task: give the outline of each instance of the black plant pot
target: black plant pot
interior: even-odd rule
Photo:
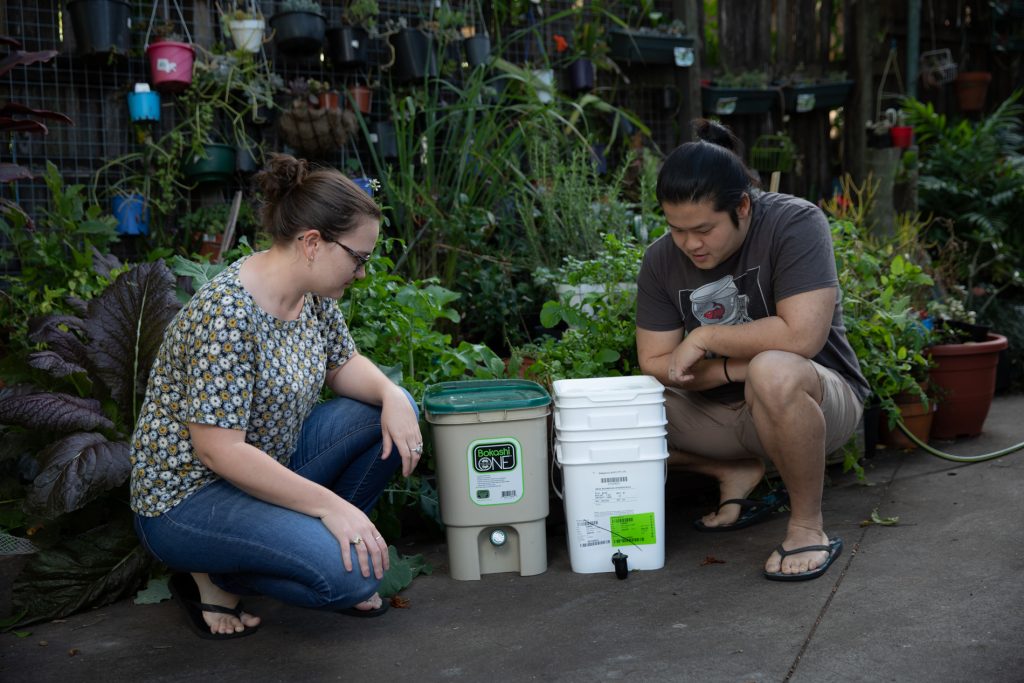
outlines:
[[[337,67],[356,66],[365,65],[368,61],[368,34],[362,27],[341,26],[328,29],[326,33],[327,41],[326,57]]]
[[[78,56],[101,60],[113,55],[123,57],[127,55],[130,45],[129,17],[131,8],[128,0],[69,0],[67,7],[70,17]]]
[[[871,458],[875,453],[876,447],[879,442],[879,425],[883,414],[877,398],[872,396],[870,401],[865,407],[863,412],[862,421],[864,440],[864,458]]]
[[[484,65],[488,62],[491,56],[491,42],[488,35],[478,34],[466,39],[464,45],[466,54],[467,62],[471,68]]]
[[[388,160],[392,160],[397,159],[398,155],[396,134],[392,123],[383,121],[372,124],[371,129],[376,136],[376,146],[378,155],[383,159]]]
[[[574,60],[567,68],[567,77],[569,90],[575,93],[586,92],[593,89],[595,80],[595,73],[593,61],[585,58]]]
[[[316,13],[303,11],[289,11],[273,15],[269,21],[274,33],[274,42],[278,50],[284,54],[291,56],[309,56],[318,54],[323,43],[326,29],[326,17]]]
[[[244,147],[237,147],[235,151],[235,169],[237,173],[249,175],[259,170],[259,165],[257,160],[252,151]]]
[[[435,38],[418,29],[406,28],[391,36],[392,45],[395,51],[395,59],[392,71],[394,80],[400,83],[406,83],[421,80],[427,77],[437,77],[438,71]]]

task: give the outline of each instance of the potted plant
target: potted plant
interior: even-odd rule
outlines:
[[[241,7],[235,7],[227,13],[221,16],[221,24],[226,27],[236,49],[251,53],[258,53],[262,48],[266,25],[265,19],[258,7],[250,0]]]
[[[469,34],[463,42],[467,63],[471,69],[484,65],[491,59],[491,40],[485,24],[479,0],[475,0],[470,6],[470,15],[468,21],[470,29]]]
[[[422,81],[426,78],[432,78],[438,75],[437,45],[434,33],[408,26],[404,17],[399,20],[396,30],[388,36],[394,52],[394,60],[390,72],[397,83],[408,83]]]
[[[686,35],[684,23],[678,19],[670,21],[657,9],[654,0],[634,0],[626,3],[626,21],[613,17],[614,26],[608,30],[611,58],[617,62],[646,66],[673,65],[677,67],[690,67],[694,62],[693,37]]]
[[[179,221],[180,230],[191,239],[195,253],[214,259],[220,254],[224,247],[223,242],[231,210],[231,203],[219,203],[201,206],[183,215]],[[241,202],[234,235],[251,233],[258,222],[254,212],[249,203]]]
[[[319,93],[315,93],[310,89],[317,90],[322,89],[322,82],[300,79],[295,79],[289,82],[289,91],[292,97],[291,105],[282,112],[279,123],[282,136],[287,144],[302,155],[317,158],[334,153],[344,145],[351,134],[358,130],[358,122],[354,113],[339,106],[322,106],[322,104],[330,104],[329,100],[322,100]]]
[[[184,25],[185,37],[178,33],[176,23],[166,19],[156,25],[151,23],[147,32],[145,52],[148,58],[153,88],[161,92],[170,93],[180,93],[189,87],[192,82],[195,53],[188,27]],[[153,43],[148,43],[151,33],[154,37]]]
[[[279,3],[277,12],[269,19],[273,30],[274,42],[278,50],[285,55],[298,57],[315,55],[320,52],[326,32],[326,20],[319,2],[312,0],[284,0]]]
[[[370,33],[376,33],[376,20],[380,10],[378,0],[352,0],[343,7],[341,17],[341,26],[328,28],[326,36],[328,48],[325,54],[336,67],[362,66],[368,62],[368,46]]]
[[[822,77],[817,77],[805,74],[797,74],[782,83],[785,100],[786,113],[797,114],[824,109],[834,109],[844,105],[854,85],[854,81],[847,79],[845,72],[835,72]]]
[[[97,61],[107,61],[111,56],[126,58],[130,45],[129,19],[131,8],[130,3],[126,0],[69,0],[67,7],[75,40],[76,54]]]
[[[778,89],[768,88],[768,77],[763,71],[747,71],[737,74],[724,74],[716,79],[701,84],[703,113],[724,116],[738,114],[754,114],[767,113],[780,104],[780,94]]]
[[[148,122],[160,122],[160,94],[151,90],[148,83],[135,83],[132,91],[128,93],[127,98],[131,122],[135,123]]]

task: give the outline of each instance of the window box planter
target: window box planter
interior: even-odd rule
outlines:
[[[351,26],[337,26],[328,29],[326,33],[327,43],[327,49],[324,56],[337,67],[361,66],[368,63],[368,34],[363,28]]]
[[[205,144],[206,158],[197,156],[183,166],[182,172],[189,183],[204,184],[224,183],[231,179],[236,167],[236,150],[234,146],[223,144]]]
[[[131,7],[127,0],[69,0],[67,7],[70,17],[78,55],[99,61],[113,55],[125,58],[130,48],[129,16]]]
[[[722,87],[711,85],[702,85],[702,107],[705,114],[724,116],[738,114],[760,114],[770,112],[774,106],[780,106],[780,95],[777,89]]]
[[[281,53],[291,56],[311,56],[319,53],[324,40],[326,29],[326,20],[324,16],[315,12],[303,11],[288,11],[273,15],[270,20],[275,45]]]
[[[611,59],[631,64],[652,65],[672,65],[680,67],[689,67],[694,63],[693,37],[668,34],[647,30],[636,30],[613,28],[608,31],[610,52]]]
[[[785,103],[786,113],[806,113],[814,110],[833,109],[845,104],[854,85],[853,80],[822,83],[810,83],[784,86]]]

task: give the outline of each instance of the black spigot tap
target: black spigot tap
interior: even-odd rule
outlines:
[[[628,567],[628,555],[623,554],[621,551],[616,551],[612,557],[612,562],[615,568],[615,572],[618,579],[622,580],[627,578],[629,570]]]

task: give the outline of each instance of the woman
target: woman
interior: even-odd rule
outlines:
[[[423,450],[417,411],[413,399],[357,351],[336,302],[350,284],[363,277],[379,234],[380,210],[369,196],[335,169],[311,170],[303,160],[276,154],[257,179],[265,199],[260,220],[273,239],[272,247],[235,262],[199,290],[168,327],[149,379],[145,402],[132,441],[131,500],[138,537],[155,557],[179,572],[169,584],[201,637],[223,638],[250,635],[259,626],[259,618],[242,610],[239,595],[265,594],[295,605],[375,617],[387,608],[375,590],[388,565],[388,544],[367,516],[397,467],[410,476]],[[316,405],[324,384],[339,397]]]

